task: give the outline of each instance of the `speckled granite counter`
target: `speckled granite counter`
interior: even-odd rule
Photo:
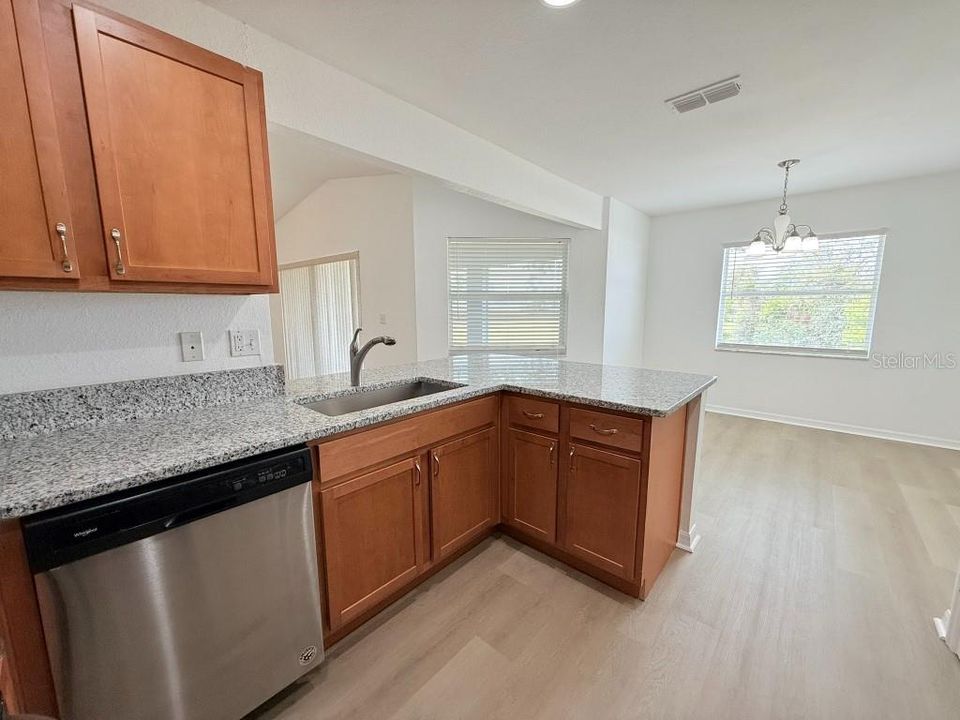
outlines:
[[[304,408],[297,403],[352,392],[346,373],[287,383],[285,395],[207,407],[123,422],[113,422],[0,442],[0,519],[21,516],[234,460],[381,422],[501,390],[508,390],[652,416],[666,416],[704,391],[717,380],[710,376],[569,362],[554,359],[491,355],[451,358],[364,371],[363,386],[384,386],[416,379],[438,380],[463,385],[448,391],[332,418]]]

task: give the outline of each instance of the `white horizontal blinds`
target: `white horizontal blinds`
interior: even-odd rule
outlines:
[[[716,347],[732,349],[762,349],[805,353],[865,357],[869,354],[881,268],[884,238],[881,233],[821,237],[818,252],[769,253],[750,257],[743,246],[725,248]]]
[[[475,351],[531,352],[564,353],[566,342],[568,241],[552,239],[468,238],[450,238],[448,243],[449,342],[451,353]]]
[[[356,258],[348,258],[280,270],[280,285],[283,314],[287,376],[293,379],[346,371],[349,367],[348,348],[354,330],[359,324],[359,305]]]

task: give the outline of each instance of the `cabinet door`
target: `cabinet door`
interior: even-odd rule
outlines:
[[[92,143],[106,250],[113,281],[273,285],[276,279],[272,212],[267,164],[261,75],[239,64],[141,24],[75,5],[73,10],[84,93]]]
[[[565,506],[561,521],[561,544],[566,550],[600,568],[621,577],[633,579],[635,570],[638,518],[641,482],[640,460],[571,443],[565,480]]]
[[[416,577],[425,561],[423,502],[421,488],[422,477],[420,460],[418,456],[366,474],[321,492],[327,592],[331,628],[336,629],[389,596]]]
[[[67,198],[64,172],[57,133],[55,113],[49,81],[37,0],[0,0],[0,151],[0,277],[53,278],[77,279],[79,272]]]
[[[557,494],[558,471],[557,460],[557,440],[515,429],[509,429],[507,435],[507,471],[504,481],[504,521],[517,529],[551,543],[556,542]]]
[[[433,560],[440,560],[474,539],[485,530],[496,524],[496,511],[498,476],[497,428],[489,428],[437,447],[431,452],[431,519]]]

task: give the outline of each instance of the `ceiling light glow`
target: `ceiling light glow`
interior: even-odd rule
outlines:
[[[541,0],[542,4],[548,7],[555,8],[563,8],[571,6],[580,1],[578,0]]]

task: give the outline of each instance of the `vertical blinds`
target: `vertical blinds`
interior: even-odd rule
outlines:
[[[725,247],[716,343],[718,349],[751,349],[866,358],[870,351],[885,235],[879,232],[820,237],[819,251],[749,256],[743,246]]]
[[[285,373],[292,379],[346,371],[349,367],[348,348],[354,328],[359,326],[358,259],[351,257],[279,270],[286,359]]]
[[[450,238],[448,242],[448,289],[449,345],[451,353],[481,351],[566,353],[568,239]]]

